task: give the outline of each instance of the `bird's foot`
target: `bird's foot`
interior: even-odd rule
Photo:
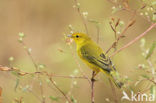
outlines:
[[[91,77],[91,82],[93,82],[98,81],[96,79],[92,78]]]

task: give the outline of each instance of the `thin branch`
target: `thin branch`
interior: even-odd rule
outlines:
[[[0,98],[2,94],[2,88],[0,86]]]
[[[75,1],[75,6],[76,4],[77,11],[83,23],[87,34],[88,34],[88,30],[86,21],[83,16],[81,12],[80,7],[78,7],[78,1],[77,0],[73,0]]]
[[[136,15],[139,16],[140,16],[140,15],[139,10],[145,9],[144,8],[148,5],[146,4],[142,4],[141,7],[140,6],[137,10],[133,10],[129,8],[129,5],[127,9],[125,6],[122,6],[122,9],[118,11],[124,10],[129,12],[135,14],[133,17]],[[111,46],[106,52],[107,54],[112,48],[116,48],[116,47],[118,40],[114,42]],[[106,0],[108,1],[117,7],[121,6],[120,5],[120,3],[118,2],[116,2],[112,0]],[[128,31],[126,29],[126,27],[124,30],[126,31],[123,31],[123,35],[124,34],[124,32]],[[153,22],[150,21],[146,18],[147,21],[151,23]],[[141,16],[142,17],[145,19],[144,16]],[[121,5],[122,5],[122,4],[121,3]],[[127,29],[128,29],[129,28],[127,28]],[[121,32],[121,34],[122,34],[122,33]],[[122,39],[122,36],[121,37]],[[123,37],[124,37],[125,36],[123,36]]]
[[[117,28],[119,24],[120,20],[119,18],[116,23],[114,18],[111,19],[113,20],[109,22],[110,25],[114,33],[115,40],[116,42],[117,36]],[[113,23],[113,24],[112,25],[112,23]]]
[[[96,26],[97,32],[97,43],[99,43],[100,30],[99,25]]]
[[[128,8],[124,7],[126,6],[122,6],[123,8],[118,11],[124,11],[122,10],[129,12],[129,13],[133,13],[136,12],[136,15],[142,18],[148,22],[148,23],[152,24],[153,23],[150,19],[149,21],[149,18],[147,18],[141,15],[140,14],[139,10],[141,10],[145,8],[147,6],[152,7],[154,9],[151,5],[145,4],[144,3],[140,6],[142,7],[140,7],[136,10],[131,9],[128,5]],[[106,0],[109,2],[113,4],[114,6],[119,7],[121,4],[117,2],[115,2],[112,0]],[[139,1],[140,1],[141,0],[139,0]]]
[[[95,71],[92,72],[91,85],[91,103],[95,103],[94,91],[94,87],[95,79],[94,80],[95,75]]]
[[[2,97],[1,99],[2,92],[2,88],[0,86],[0,103],[2,103]]]
[[[52,79],[52,77],[56,77],[69,78],[74,78],[83,79],[87,79],[85,77],[81,77],[67,76],[56,75],[48,74],[49,73],[42,71],[44,72],[36,72],[30,73],[26,72],[22,72],[18,69],[16,68],[12,68],[1,66],[0,67],[0,71],[14,71],[18,73],[18,75],[22,76],[29,75],[27,74],[31,75],[34,74],[39,75],[37,74],[46,75],[54,86],[65,98],[69,103],[72,103],[68,96],[58,87]],[[45,103],[45,101],[41,101],[44,102]]]
[[[156,82],[155,81],[151,79],[146,79],[150,81],[155,85],[156,85]]]
[[[13,67],[12,68],[6,67],[0,65],[0,71],[13,71],[17,72],[17,74],[21,76],[32,75],[36,75],[34,74],[38,75],[36,74],[45,75],[47,75],[45,76],[49,75],[46,71],[38,72],[33,72],[29,73],[29,72],[20,71],[20,69]],[[71,78],[78,79],[88,79],[86,77],[82,76],[71,76],[59,75],[53,74],[50,76],[58,78],[66,78],[73,79]]]
[[[40,83],[39,86],[40,84],[40,89],[42,101],[42,103],[45,103],[46,101],[46,99],[44,95],[43,85],[41,80],[40,79]]]
[[[151,68],[152,75],[154,76],[155,72],[155,69],[150,59],[147,59],[147,61],[148,63]]]
[[[118,103],[118,101],[115,89],[110,78],[108,79],[111,86],[112,92],[113,92],[114,100],[115,103]]]
[[[155,27],[156,27],[156,23],[153,23],[147,30],[138,36],[128,43],[122,47],[118,50],[113,53],[110,57],[111,57],[118,53],[124,49],[135,43],[137,41],[144,36],[152,29]]]
[[[72,103],[69,97],[58,87],[52,79],[52,77],[49,78],[49,79],[54,86],[66,99],[69,103]]]
[[[69,76],[57,75],[53,75],[51,76],[55,77],[68,78],[74,79],[72,78],[77,79],[88,79],[86,77],[82,76]]]
[[[149,81],[153,83],[155,86],[156,84],[156,80],[155,82],[153,77],[153,79],[147,78],[146,78],[141,81]]]
[[[38,101],[42,102],[42,99],[39,97],[40,96],[31,90],[29,88],[28,91],[36,98],[37,98]]]
[[[134,15],[132,19],[130,22],[129,22],[120,35],[116,40],[117,41],[113,42],[109,49],[106,51],[106,55],[112,48],[115,48],[118,42],[121,38],[125,37],[125,33],[129,28],[130,27],[135,23]]]
[[[20,99],[15,98],[14,101],[17,103],[23,103],[23,97],[18,98]]]
[[[36,70],[37,71],[38,71],[38,67],[35,61],[30,52],[26,49],[23,50],[25,50],[27,54],[30,58]],[[22,41],[21,43],[23,47],[27,47],[25,43]]]
[[[36,70],[37,73],[38,71],[38,66],[30,52],[26,49],[25,50],[26,52],[30,58]],[[39,76],[38,77],[39,81],[40,80],[39,86],[40,84],[40,88],[41,96],[42,100],[41,103],[45,103],[45,100],[43,91],[43,87],[42,82]],[[23,41],[20,43],[24,46],[22,47],[27,47],[25,43]]]

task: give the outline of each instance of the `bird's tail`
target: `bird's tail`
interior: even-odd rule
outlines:
[[[123,88],[121,87],[125,84],[122,82],[121,83],[121,79],[118,73],[119,72],[113,71],[111,73],[111,77],[110,77],[113,82],[118,88]]]

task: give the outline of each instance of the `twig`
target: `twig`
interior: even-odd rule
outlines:
[[[49,79],[54,86],[66,99],[69,103],[72,103],[69,97],[58,87],[52,79],[52,77],[49,77]]]
[[[38,71],[38,66],[30,52],[26,49],[25,50],[26,52],[30,58],[36,70],[37,73]],[[44,93],[43,94],[43,89],[42,82],[39,76],[38,77],[39,81],[40,79],[40,85],[39,83],[40,87],[41,96],[42,100],[41,103],[45,103],[45,99],[43,95]],[[23,41],[20,43],[24,46],[22,47],[27,47],[25,43]]]
[[[151,71],[150,74],[151,72],[154,78],[155,71],[155,69],[154,65],[153,65],[151,60],[149,59],[151,58],[149,58],[148,59],[146,55],[146,58],[145,58],[148,64],[151,68]],[[144,48],[140,48],[144,51],[142,52],[146,52],[146,49]],[[152,55],[152,53],[150,54]],[[149,56],[150,57],[152,56]]]
[[[88,34],[88,30],[86,22],[81,12],[80,7],[78,7],[78,1],[77,0],[73,0],[75,1],[75,6],[76,4],[77,11],[83,23],[87,34]]]
[[[58,89],[59,93],[60,91],[62,95],[63,93],[63,95],[67,100],[69,103],[72,103],[69,98],[70,97],[67,97],[63,91],[58,87],[57,86],[53,80],[52,81],[52,77],[56,77],[69,78],[74,78],[83,79],[87,79],[84,77],[78,77],[68,76],[54,75],[51,74],[51,75],[46,72],[42,71],[44,72],[36,72],[30,73],[26,72],[22,72],[18,69],[16,68],[12,68],[0,66],[0,71],[16,71],[20,76],[24,76],[29,74],[30,75],[35,74],[39,75],[38,74],[44,75],[43,74],[47,76],[56,89]],[[43,102],[43,98],[44,99],[46,99],[42,97],[42,103],[45,103],[45,100]]]
[[[134,16],[133,15],[133,19],[129,22],[120,35],[116,40],[117,41],[113,42],[109,49],[106,51],[106,55],[112,48],[115,48],[119,40],[124,37],[125,33],[128,29],[128,28],[132,26],[135,22]]]
[[[42,102],[42,100],[39,95],[32,91],[33,90],[28,89],[29,92],[36,98],[37,98],[37,100]]]
[[[83,76],[69,76],[57,75],[53,75],[51,76],[55,77],[68,78],[74,79],[72,78],[77,79],[88,79]]]
[[[42,103],[45,103],[46,101],[46,99],[44,95],[43,85],[41,79],[40,81],[40,85],[39,83],[40,87],[40,90],[41,94],[42,98],[41,96],[42,100]]]
[[[0,103],[2,103],[1,92],[2,92],[0,87]]]
[[[2,88],[0,86],[0,98],[2,94]]]
[[[151,79],[146,79],[148,80],[152,82],[152,83],[156,85],[156,82],[155,81]]]
[[[141,10],[144,9],[147,6],[147,4],[144,4],[136,10],[133,10],[128,7],[127,9],[126,7],[122,6],[122,9],[119,11],[124,10],[130,12],[130,13],[134,13],[135,15],[140,16],[139,10]],[[120,6],[120,3],[119,2],[114,2],[113,0],[106,0],[110,2],[117,7],[119,7]],[[110,49],[115,48],[117,44],[117,41],[116,41],[112,44],[112,46],[105,52],[108,53],[110,51]],[[147,19],[146,19],[148,22],[153,23]],[[141,16],[142,17],[145,19],[143,16]],[[128,31],[126,30],[126,31]],[[139,13],[139,14],[138,13]],[[126,29],[126,28],[125,28]],[[128,29],[128,28],[127,28]],[[124,31],[123,31],[124,32]],[[123,33],[124,34],[124,33]]]
[[[153,23],[147,30],[138,36],[128,43],[122,47],[118,50],[113,53],[110,57],[111,57],[118,53],[124,49],[128,47],[134,43],[147,34],[150,30],[156,26],[156,23]]]
[[[118,11],[120,11],[124,10],[125,11],[132,13],[136,12],[136,15],[142,18],[148,22],[148,23],[152,24],[153,22],[150,21],[149,18],[147,18],[143,16],[140,15],[139,10],[141,10],[145,8],[147,6],[152,7],[154,9],[151,5],[145,4],[141,4],[143,5],[136,10],[130,9],[129,7],[127,8],[124,6],[122,6],[123,8]],[[117,2],[115,2],[112,0],[106,0],[108,1],[117,7],[121,6],[119,5],[121,4]],[[140,1],[142,0],[138,0]]]
[[[97,32],[97,43],[99,43],[100,30],[99,25],[96,26]]]
[[[1,99],[2,92],[2,88],[0,86],[0,103],[2,103],[2,97]]]
[[[25,50],[27,54],[30,58],[36,70],[37,71],[38,71],[38,67],[35,61],[30,52],[26,49]],[[25,43],[22,41],[21,43],[23,47],[27,47]]]
[[[95,103],[94,90],[94,85],[95,81],[94,77],[95,75],[95,71],[92,72],[91,85],[91,103]]]
[[[152,82],[155,86],[156,84],[156,80],[155,82],[153,77],[153,79],[147,78],[146,78],[141,81],[145,81],[146,80]]]
[[[115,89],[113,85],[111,80],[110,79],[109,77],[109,83],[110,83],[113,94],[114,98],[114,102],[117,103],[118,103],[118,101]]]
[[[20,99],[18,99],[13,100],[17,103],[23,103],[23,97],[18,98]]]
[[[30,72],[32,73],[20,71],[20,69],[13,67],[12,68],[6,67],[0,65],[0,71],[13,71],[17,72],[17,74],[21,76],[30,75],[36,74],[45,75],[49,75],[46,71],[38,72]],[[71,76],[59,75],[53,74],[50,76],[58,78],[70,78],[73,79],[71,78],[80,79],[88,79],[86,77],[82,76]]]
[[[147,59],[147,61],[148,63],[151,68],[152,75],[154,76],[155,72],[155,69],[150,59]]]
[[[115,19],[114,18],[112,18],[112,21],[109,22],[110,25],[114,33],[114,36],[115,36],[115,42],[117,38],[117,27],[118,27],[120,21],[120,19],[117,20],[117,22],[115,23]],[[112,25],[112,21],[113,21],[113,25]],[[114,26],[113,26],[114,25]]]

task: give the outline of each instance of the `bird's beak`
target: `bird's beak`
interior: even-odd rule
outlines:
[[[69,45],[70,44],[73,42],[73,36],[71,35],[67,35],[68,39],[67,37],[66,41]]]

